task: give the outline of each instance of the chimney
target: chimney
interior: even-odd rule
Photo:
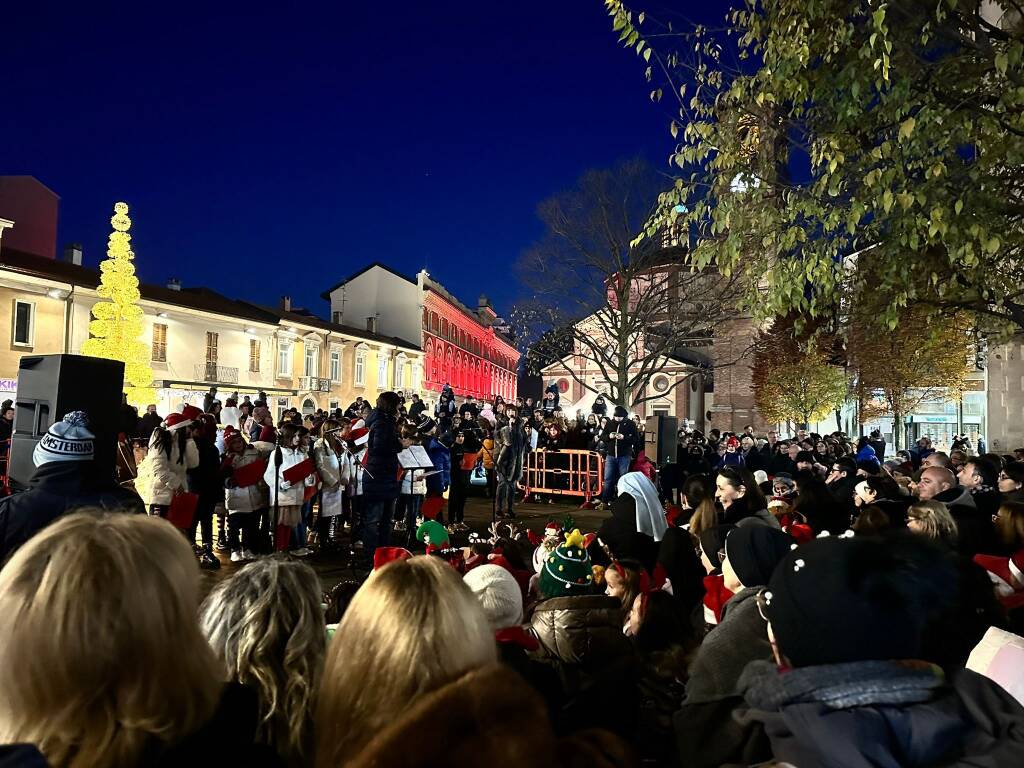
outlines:
[[[181,291],[181,283],[179,279],[175,278],[170,278],[167,282],[166,287],[170,290],[177,291]]]
[[[490,307],[490,303],[488,298],[485,294],[481,294],[478,301],[478,308],[481,309]]]
[[[83,249],[81,243],[70,243],[64,247],[63,254],[63,260],[68,263],[81,266],[82,262]]]
[[[281,296],[280,307],[283,311],[288,312],[292,312],[292,300],[290,296]]]
[[[377,333],[377,315],[366,317],[366,331],[373,333]]]

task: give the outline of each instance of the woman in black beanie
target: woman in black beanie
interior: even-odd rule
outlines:
[[[756,595],[768,581],[776,565],[790,550],[794,542],[788,534],[761,524],[755,523],[734,528],[725,539],[725,558],[722,568],[725,584],[734,594],[725,604],[720,625],[707,636],[691,666],[687,692],[687,703],[697,703],[716,699],[736,693],[737,682],[746,664],[755,659],[771,659],[771,651],[757,607]]]
[[[1024,708],[998,685],[968,670],[955,669],[946,676],[940,668],[921,660],[928,628],[956,588],[956,575],[945,554],[923,537],[816,539],[784,557],[757,601],[776,660],[749,664],[739,684],[748,708],[737,715],[738,724],[760,724],[771,743],[772,757],[779,762],[818,767],[1024,765]]]

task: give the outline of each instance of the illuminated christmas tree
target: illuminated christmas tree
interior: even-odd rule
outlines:
[[[108,241],[107,259],[100,264],[101,283],[96,292],[105,300],[94,305],[89,326],[91,337],[81,346],[84,355],[122,361],[125,365],[125,392],[131,404],[142,407],[154,401],[153,373],[149,363],[149,348],[140,338],[144,329],[143,311],[139,304],[141,296],[133,262],[134,254],[130,246],[131,237],[128,233],[131,225],[126,202],[117,202],[110,222],[113,228]]]

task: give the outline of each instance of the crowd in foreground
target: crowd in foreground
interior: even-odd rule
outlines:
[[[624,411],[612,409],[606,436],[623,462],[605,460],[608,515],[595,532],[550,521],[542,532],[525,530],[510,505],[529,445],[526,403],[456,404],[447,392],[433,410],[385,392],[376,403],[307,419],[289,411],[270,424],[241,418],[197,410],[161,417],[150,433],[134,491],[106,481],[93,460],[93,436],[85,414],[69,414],[38,443],[32,488],[0,502],[0,742],[0,766],[354,765],[823,766],[1012,766],[1024,764],[1024,667],[1014,655],[1024,599],[1024,475],[1015,457],[936,452],[925,444],[889,463],[875,436],[852,444],[842,436],[801,435],[781,448],[773,436],[681,433],[679,462],[659,475],[633,470],[642,447]],[[490,441],[495,493],[510,499],[489,531],[452,546],[465,532],[456,487],[481,460]],[[369,578],[342,582],[326,596],[301,551],[314,538],[322,548],[359,541]],[[200,569],[214,544],[211,520],[224,508],[233,560],[244,564],[200,600]],[[995,642],[994,662],[979,661],[979,649]]]

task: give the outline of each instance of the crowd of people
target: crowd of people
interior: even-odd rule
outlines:
[[[678,457],[655,472],[642,460],[643,434],[624,408],[598,402],[593,413],[567,421],[550,389],[540,403],[458,401],[447,387],[433,406],[386,391],[372,405],[360,399],[341,412],[271,416],[265,398],[207,402],[124,426],[123,443],[149,430],[131,488],[94,464],[94,440],[87,414],[71,413],[52,426],[32,456],[37,467],[31,488],[0,501],[0,748],[0,766],[169,766],[219,763],[261,766],[521,765],[665,766],[780,765],[829,767],[1024,765],[1024,667],[1011,656],[985,670],[971,659],[980,642],[1024,634],[1024,457],[935,450],[925,440],[887,460],[881,436],[755,434],[681,431]],[[572,445],[603,454],[605,513],[591,531],[552,518],[541,531],[526,529],[513,510],[528,452],[566,450]],[[369,576],[342,581],[325,595],[304,553],[346,546]],[[469,531],[464,514],[469,481],[482,465],[496,509],[489,529]],[[214,561],[220,531],[236,568],[203,597],[199,570]]]

